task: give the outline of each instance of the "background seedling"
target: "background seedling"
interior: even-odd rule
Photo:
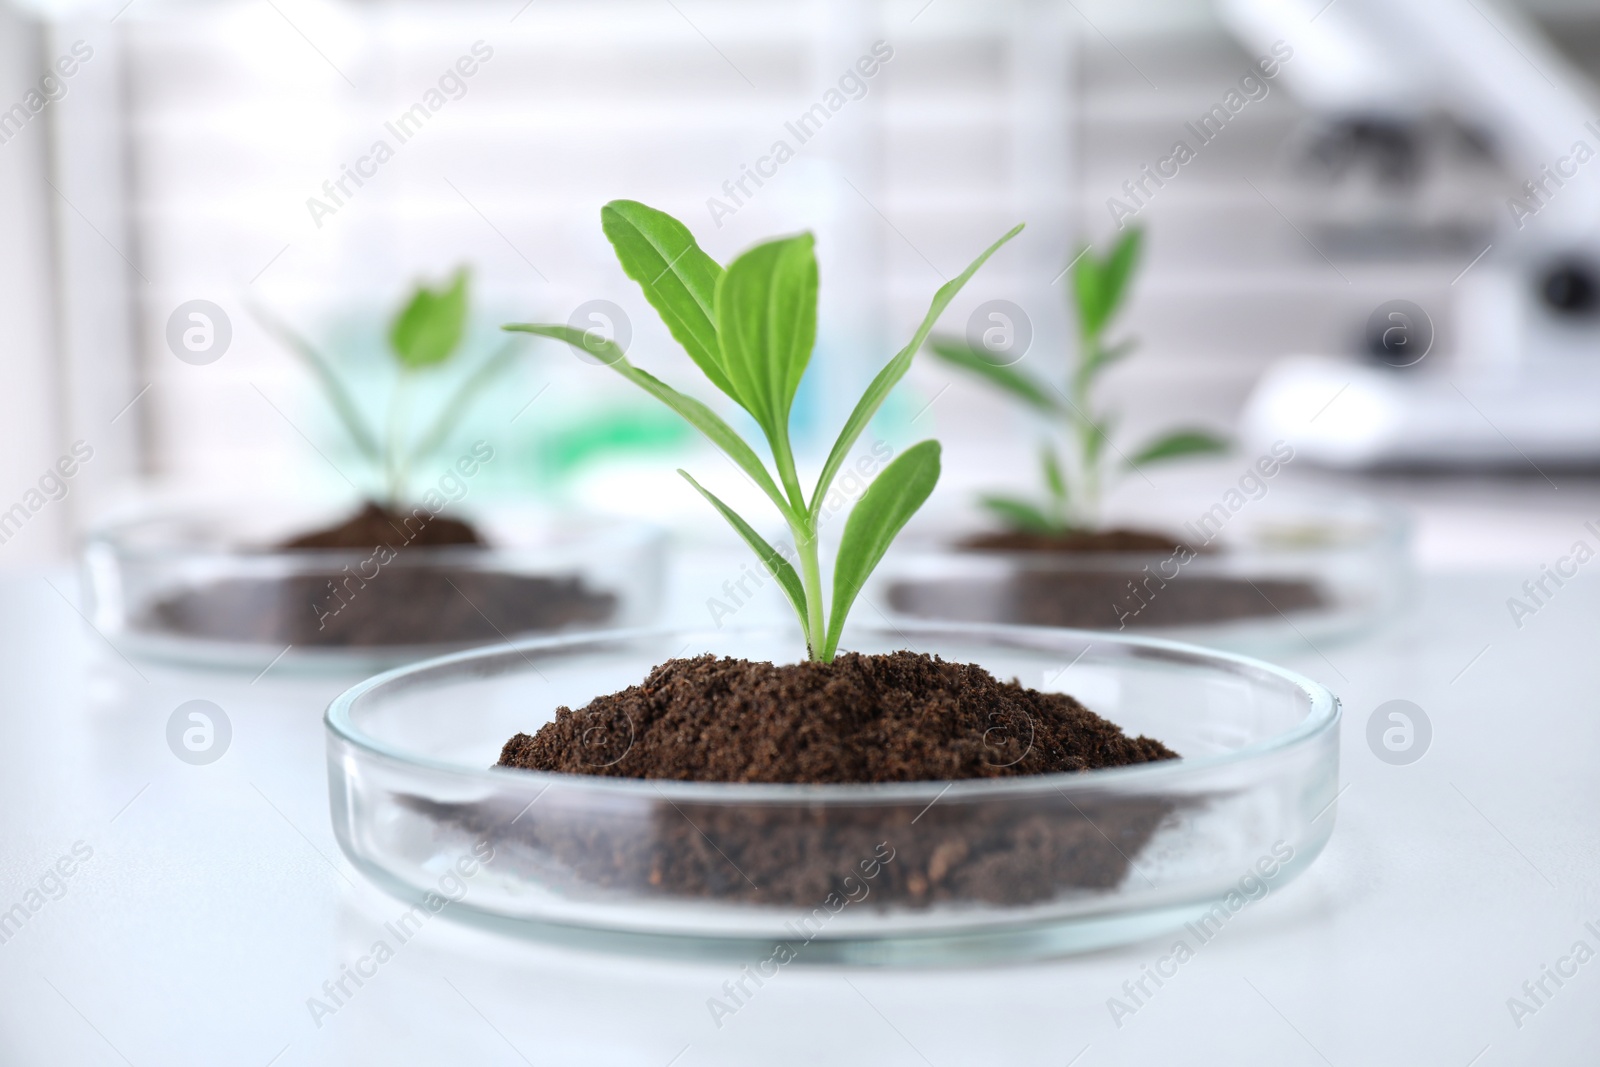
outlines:
[[[463,266],[438,290],[419,283],[391,319],[386,338],[398,375],[387,402],[387,413],[381,433],[372,428],[328,359],[292,328],[261,308],[251,309],[267,329],[307,364],[356,450],[375,472],[382,487],[381,500],[391,512],[404,510],[407,500],[408,478],[417,463],[436,452],[465,416],[478,393],[509,366],[517,345],[510,340],[486,357],[446,399],[420,433],[408,435],[407,424],[414,391],[428,373],[456,360],[465,333],[469,306],[469,276]]]
[[[828,491],[855,443],[896,383],[904,376],[940,314],[981,265],[1023,227],[1015,227],[937,291],[927,313],[911,339],[876,376],[854,408],[829,453],[808,501],[798,477],[789,431],[790,411],[816,339],[818,272],[811,233],[760,243],[724,268],[701,249],[686,226],[666,214],[634,201],[618,200],[602,208],[602,227],[624,268],[707,379],[751,415],[767,440],[774,470],[730,426],[703,403],[677,391],[631,363],[617,346],[594,333],[559,324],[511,324],[504,328],[563,340],[607,364],[693,424],[752,479],[782,515],[793,537],[799,570],[740,516],[686,472],[679,471],[734,528],[778,582],[799,618],[811,659],[832,661],[848,613],[865,581],[900,530],[932,492],[940,471],[940,445],[931,439],[908,448],[879,474],[849,514],[834,565],[831,608],[825,612],[817,528]]]
[[[1142,247],[1142,231],[1131,227],[1102,258],[1089,248],[1082,248],[1071,272],[1071,295],[1077,319],[1078,347],[1065,389],[1012,366],[999,364],[992,356],[957,339],[938,337],[929,343],[932,351],[945,361],[976,374],[1061,426],[1064,450],[1048,439],[1041,444],[1040,464],[1045,493],[1041,502],[997,493],[983,496],[979,501],[1007,527],[1027,532],[1060,535],[1099,527],[1102,495],[1107,483],[1138,467],[1186,456],[1224,451],[1228,441],[1200,429],[1178,429],[1160,435],[1127,454],[1110,445],[1119,414],[1099,407],[1094,392],[1106,370],[1133,350],[1137,342],[1130,339],[1108,345],[1105,336],[1129,289]]]

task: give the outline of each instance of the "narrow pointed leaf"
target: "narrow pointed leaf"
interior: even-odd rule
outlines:
[[[741,517],[713,494],[704,488],[686,471],[679,469],[679,473],[719,512],[756,554],[765,568],[778,582],[797,614],[809,646],[814,643],[808,628],[807,602],[802,582],[791,564]]]
[[[1109,254],[1103,266],[1103,288],[1106,305],[1106,322],[1110,320],[1123,305],[1128,294],[1128,284],[1142,254],[1143,232],[1140,228],[1132,228],[1125,232]]]
[[[1081,250],[1072,271],[1070,281],[1080,336],[1084,338],[1091,338],[1097,336],[1105,321],[1103,291],[1103,270],[1101,262],[1091,247]]]
[[[389,342],[402,367],[413,369],[436,365],[446,361],[459,345],[464,334],[468,303],[466,269],[457,270],[449,287],[436,291],[420,285],[390,325]]]
[[[716,286],[716,322],[724,369],[741,403],[774,442],[787,438],[788,419],[794,396],[814,348],[817,320],[818,270],[810,233],[758,245],[731,263]]]
[[[1105,448],[1110,442],[1110,438],[1115,420],[1113,416],[1106,416],[1097,421],[1090,420],[1079,423],[1081,444],[1085,464],[1092,467],[1098,463]]]
[[[1061,525],[1054,522],[1039,508],[1030,502],[1017,498],[995,495],[980,497],[979,504],[998,518],[1011,529],[1042,534],[1057,532]]]
[[[1137,263],[1142,245],[1142,230],[1134,229],[1127,232],[1102,260],[1092,250],[1081,256],[1073,270],[1073,289],[1081,336],[1088,338],[1098,337],[1124,301],[1128,282]]]
[[[601,210],[602,227],[625,273],[637,283],[670,332],[717,389],[738,400],[722,367],[715,320],[715,289],[723,268],[700,248],[687,227],[665,213],[635,201],[615,200],[605,205]]]
[[[968,265],[962,273],[938,289],[927,313],[910,341],[876,376],[848,418],[823,467],[809,508],[813,518],[817,515],[834,478],[857,440],[893,388],[906,373],[916,352],[921,348],[939,317],[962,288],[990,257],[1025,228],[1021,223],[1000,238]]]
[[[1068,496],[1068,488],[1056,454],[1053,448],[1047,443],[1041,447],[1041,463],[1046,485],[1052,496],[1059,503],[1065,503]]]
[[[596,334],[562,324],[510,324],[501,328],[509,331],[529,333],[564,341],[580,351],[597,358],[661,401],[700,431],[735,462],[773,502],[787,522],[798,518],[757,455],[726,422],[700,401],[679,392],[643,370],[629,363],[620,348]]]
[[[824,661],[832,660],[848,613],[861,589],[901,529],[932,493],[940,474],[940,443],[930,440],[913,445],[888,465],[868,487],[847,518],[835,565],[831,611],[826,638],[820,658]]]
[[[1231,446],[1228,440],[1205,431],[1188,429],[1172,432],[1147,443],[1128,460],[1128,467],[1143,466],[1179,457],[1224,452]]]
[[[1083,359],[1075,372],[1073,389],[1080,394],[1087,392],[1090,386],[1104,371],[1129,354],[1137,347],[1137,341],[1132,338],[1111,346],[1102,346],[1097,342],[1088,344],[1088,357]]]
[[[517,347],[514,339],[483,361],[477,369],[465,380],[440,410],[432,425],[419,439],[408,460],[408,464],[421,460],[439,448],[467,411],[478,394],[504,372],[516,355]]]
[[[1037,383],[1031,376],[1011,366],[997,365],[978,351],[963,342],[947,338],[934,338],[927,346],[935,355],[950,364],[972,372],[1043,412],[1054,414],[1059,412],[1059,404],[1046,388]]]
[[[317,379],[341,423],[363,457],[370,463],[377,464],[382,463],[382,451],[375,436],[368,427],[358,408],[327,360],[307,341],[286,324],[260,307],[251,307],[252,312],[268,331],[300,357]]]

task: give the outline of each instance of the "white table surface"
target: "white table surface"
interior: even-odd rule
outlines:
[[[0,950],[0,1065],[609,1064],[690,1067],[708,1064],[997,1064],[1552,1065],[1600,1063],[1600,957],[1589,961],[1518,1027],[1506,1003],[1582,939],[1600,953],[1600,875],[1599,583],[1585,573],[1517,631],[1504,604],[1531,571],[1427,577],[1408,615],[1363,641],[1282,657],[1344,697],[1342,793],[1332,842],[1307,875],[1243,911],[1119,1028],[1106,1003],[1167,948],[1164,940],[1039,964],[905,971],[788,967],[719,1030],[705,1004],[734,969],[574,951],[505,939],[444,920],[429,924],[332,1016],[315,1025],[306,1002],[404,908],[366,883],[341,856],[329,826],[321,710],[350,679],[192,672],[122,661],[75,615],[67,574],[39,569],[1,576],[0,910],[10,908],[79,840],[94,853]],[[227,755],[211,766],[186,766],[166,748],[164,726],[176,705],[200,697],[223,706],[235,730]],[[1417,764],[1382,764],[1363,740],[1367,715],[1393,697],[1418,702],[1434,723],[1432,747]],[[678,576],[685,620],[703,624],[704,601],[725,575]]]

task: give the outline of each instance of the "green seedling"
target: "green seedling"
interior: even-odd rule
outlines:
[[[904,376],[940,314],[984,262],[1023,228],[1019,225],[983,252],[957,277],[940,287],[911,341],[878,373],[854,408],[828,454],[808,500],[799,480],[789,430],[791,407],[810,358],[817,331],[818,270],[811,233],[760,243],[724,268],[701,249],[686,226],[666,214],[636,202],[618,200],[602,208],[602,226],[624,269],[708,380],[752,416],[766,438],[774,472],[754,449],[705,404],[676,390],[629,362],[622,350],[596,333],[556,324],[512,324],[504,328],[559,339],[612,367],[696,427],[743,471],[776,507],[792,534],[799,570],[740,516],[686,472],[679,471],[741,536],[780,585],[800,620],[811,659],[832,661],[849,611],[866,580],[900,530],[932,492],[941,471],[938,442],[925,440],[905,450],[873,480],[849,515],[834,564],[831,607],[825,614],[817,530],[829,488],[856,442],[893,387]]]
[[[1041,473],[1046,491],[1042,502],[998,494],[980,497],[981,504],[1005,525],[1016,530],[1055,536],[1099,527],[1101,499],[1107,483],[1141,467],[1181,457],[1224,451],[1229,442],[1200,429],[1180,429],[1162,434],[1127,454],[1110,441],[1118,419],[1117,412],[1100,409],[1094,394],[1104,372],[1136,347],[1132,339],[1109,345],[1105,336],[1129,289],[1141,250],[1142,232],[1133,227],[1103,257],[1084,247],[1071,270],[1071,294],[1076,313],[1079,343],[1066,388],[995,360],[991,355],[954,338],[939,337],[930,341],[930,349],[945,361],[976,374],[1060,426],[1067,445],[1064,451],[1047,439],[1040,448]]]
[[[487,356],[453,391],[419,434],[406,433],[413,393],[429,374],[458,358],[466,330],[469,304],[469,284],[467,268],[459,268],[439,290],[419,283],[391,320],[386,338],[397,373],[382,431],[372,428],[328,359],[293,329],[260,308],[251,309],[267,330],[302,359],[321,387],[331,407],[356,450],[372,468],[382,485],[382,500],[391,511],[405,510],[409,476],[417,463],[435,453],[457,427],[482,389],[509,367],[517,345],[511,340]]]

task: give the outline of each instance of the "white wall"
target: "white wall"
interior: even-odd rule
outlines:
[[[43,496],[27,497],[62,452],[59,394],[55,373],[52,233],[53,207],[46,177],[49,152],[47,106],[0,146],[0,316],[0,511],[43,500]],[[24,101],[28,89],[37,83],[48,61],[40,26],[5,6],[0,6],[0,109]],[[18,532],[0,545],[0,567],[36,561],[60,552],[68,522],[65,502],[47,502],[27,515]]]

